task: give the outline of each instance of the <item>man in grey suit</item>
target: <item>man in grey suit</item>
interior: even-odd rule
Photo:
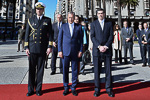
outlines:
[[[129,48],[130,58],[130,63],[134,65],[135,65],[133,58],[133,31],[131,27],[128,27],[128,22],[126,21],[123,22],[124,28],[121,29],[121,35],[123,39],[122,44],[123,42],[124,50],[124,58],[125,64],[129,63],[127,61],[127,52]]]

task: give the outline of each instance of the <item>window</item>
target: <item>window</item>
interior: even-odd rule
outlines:
[[[150,2],[149,4],[150,1],[148,0],[144,0],[144,3],[145,9],[150,9]]]
[[[117,2],[118,1],[114,0],[114,8],[117,8]]]

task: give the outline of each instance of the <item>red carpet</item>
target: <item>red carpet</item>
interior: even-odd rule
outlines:
[[[19,84],[13,85],[0,85],[0,100],[111,100],[109,99],[114,100],[150,100],[150,82],[146,82],[140,83],[142,82],[139,82],[135,83],[115,83],[114,86],[114,90],[115,96],[114,98],[108,97],[104,88],[105,87],[103,83],[102,86],[101,94],[99,97],[95,97],[93,96],[94,90],[94,84],[90,83],[85,83],[79,84],[77,89],[78,95],[78,96],[74,97],[71,93],[66,96],[64,96],[62,95],[63,91],[63,85],[62,83],[54,84],[44,84],[43,87],[42,91],[43,95],[39,97],[39,96],[34,95],[29,97],[26,97],[27,89],[27,85],[25,84],[17,85]]]

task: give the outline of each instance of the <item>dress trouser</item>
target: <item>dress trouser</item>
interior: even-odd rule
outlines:
[[[46,54],[42,54],[30,53],[29,58],[29,71],[28,86],[28,92],[33,92],[35,87],[36,91],[41,91],[42,87],[43,76],[44,72],[44,67],[46,56]]]
[[[107,92],[110,92],[112,89],[112,80],[111,67],[112,63],[111,65],[112,57],[113,56],[104,56],[103,61],[104,59],[105,73],[106,74],[105,81],[105,87]],[[102,66],[102,57],[100,56],[93,56],[94,69],[94,73],[95,87],[95,91],[99,92],[101,88],[100,87],[100,74]]]
[[[142,44],[139,44],[140,48],[140,52],[142,60],[143,60],[143,49]]]
[[[24,49],[24,40],[18,40],[18,51],[20,51],[20,45],[22,41],[22,52]]]
[[[130,57],[130,63],[134,63],[133,58],[133,43],[129,43],[131,42],[124,44],[124,59],[126,63],[127,61],[127,52],[129,49]]]
[[[56,61],[58,53],[58,48],[57,47],[53,47],[52,52],[52,57],[51,64],[51,68],[52,72],[56,72]],[[59,62],[60,72],[63,72],[63,68],[62,59],[60,57],[60,64]]]
[[[69,89],[69,85],[68,87],[69,81],[69,71],[70,61],[71,61],[72,75],[72,84],[71,88],[70,86],[71,90],[75,90],[76,89],[78,74],[78,63],[79,59],[76,55],[75,57],[73,53],[72,53],[68,56],[64,56],[63,61],[63,81],[64,89],[67,90]]]
[[[118,59],[121,64],[122,62],[122,57],[121,50],[115,50],[115,62],[118,62]],[[119,59],[118,56],[118,51],[119,53]]]
[[[143,64],[147,65],[146,64],[148,61],[148,65],[150,65],[150,46],[146,45],[142,46],[143,48]],[[148,53],[148,60],[146,59],[147,51]]]
[[[82,60],[80,68],[80,73],[84,73],[85,68],[85,64],[83,60]],[[83,47],[83,54],[87,49],[88,51],[88,45],[86,43]]]

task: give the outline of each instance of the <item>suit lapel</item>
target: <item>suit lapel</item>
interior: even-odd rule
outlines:
[[[74,26],[72,38],[73,38],[73,37],[75,34],[76,27],[77,27],[75,23],[74,22]]]
[[[107,27],[107,21],[104,22],[103,32],[104,34],[107,28],[106,25]]]
[[[97,19],[96,24],[98,31],[100,28],[101,33],[103,33],[102,29],[98,20]]]

